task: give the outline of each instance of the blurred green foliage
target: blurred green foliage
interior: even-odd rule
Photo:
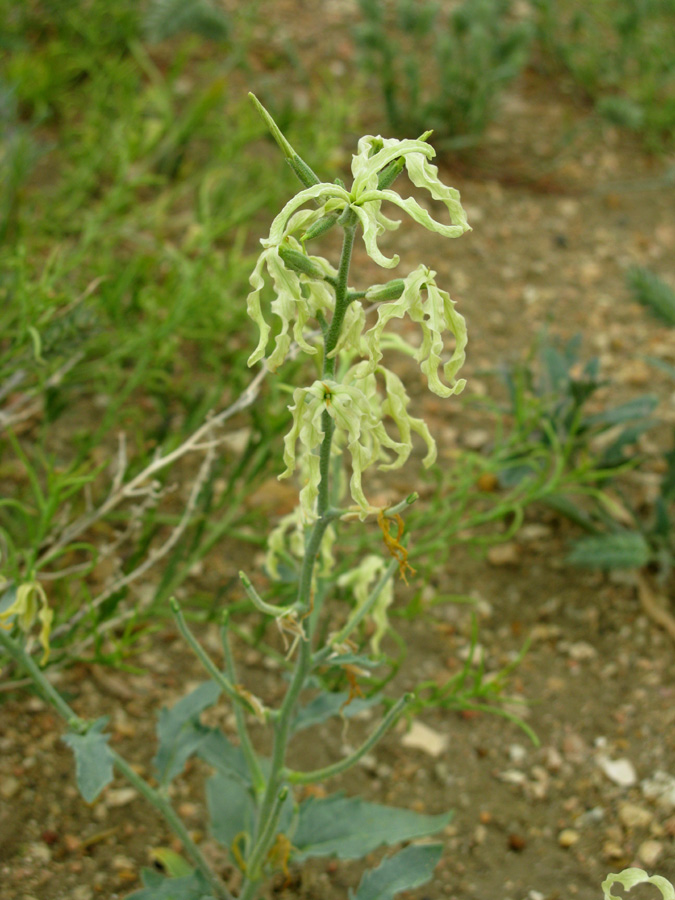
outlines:
[[[436,142],[442,147],[456,148],[475,143],[494,116],[501,90],[519,74],[527,59],[531,30],[528,23],[513,19],[510,0],[466,0],[446,12],[440,4],[431,0],[398,0],[393,6],[382,0],[358,0],[363,21],[354,29],[364,68],[379,80],[389,126],[398,138],[434,129]]]
[[[675,132],[675,0],[594,0],[593,4],[578,0],[533,0],[539,37],[543,50],[542,58],[550,74],[563,69],[569,73],[577,86],[594,102],[598,111],[616,124],[641,134],[651,150],[664,150],[672,146]]]

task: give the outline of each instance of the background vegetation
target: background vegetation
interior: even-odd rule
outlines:
[[[273,474],[287,420],[285,384],[261,380],[239,401],[254,376],[245,365],[252,341],[244,304],[257,239],[271,215],[295,188],[293,173],[282,168],[245,93],[254,89],[326,179],[343,170],[355,132],[380,129],[404,137],[434,126],[440,148],[462,160],[467,147],[478,148],[508,86],[529,73],[562,81],[602,117],[636,133],[655,154],[672,151],[675,128],[675,0],[510,3],[506,0],[457,3],[361,0],[349,37],[350,77],[304,71],[292,44],[264,30],[259,3],[237,4],[236,13],[206,1],[2,0],[0,87],[0,569],[9,582],[0,609],[10,604],[17,582],[36,579],[45,586],[56,613],[53,664],[85,657],[122,664],[140,631],[166,612],[166,599],[191,575],[209,569],[208,587],[190,581],[190,599],[208,617],[232,587],[234,571],[214,564],[212,551],[236,541],[244,554],[260,550],[270,514],[281,514],[288,499],[280,490],[271,509],[261,511],[254,492]],[[501,372],[506,406],[492,405],[496,436],[486,452],[463,454],[449,475],[435,470],[432,483],[457,498],[451,509],[434,509],[434,529],[418,521],[419,559],[430,569],[453,541],[488,543],[516,532],[528,504],[544,501],[590,534],[572,553],[575,563],[610,566],[608,535],[624,540],[618,562],[638,566],[656,562],[667,576],[672,554],[673,451],[657,508],[623,532],[616,524],[602,489],[630,465],[625,450],[652,423],[653,397],[591,415],[585,406],[599,384],[596,364],[548,342],[518,368]],[[673,325],[675,304],[669,287],[643,272],[631,274],[632,290]],[[594,438],[612,428],[613,440],[597,453]],[[255,390],[266,391],[264,420],[256,411]],[[585,366],[582,380],[568,375],[575,363]],[[484,488],[499,482],[499,494]]]

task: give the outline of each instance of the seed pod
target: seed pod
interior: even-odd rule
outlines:
[[[366,299],[370,301],[376,302],[399,299],[402,294],[405,287],[405,283],[403,279],[394,279],[385,284],[372,286],[366,293]]]
[[[305,233],[301,239],[303,243],[308,240],[311,240],[321,236],[331,229],[336,223],[339,217],[340,212],[336,212],[320,217]]]
[[[279,255],[287,268],[292,270],[309,276],[316,279],[324,279],[324,273],[313,263],[309,257],[302,253],[289,247],[283,245],[279,247]]]

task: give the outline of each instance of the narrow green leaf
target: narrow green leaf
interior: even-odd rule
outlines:
[[[414,889],[430,880],[442,854],[442,844],[409,846],[393,856],[384,860],[378,868],[365,871],[355,896],[350,890],[350,900],[391,900],[400,891]]]
[[[576,542],[567,558],[569,563],[580,567],[605,569],[626,568],[638,568],[647,564],[651,558],[651,550],[645,538],[638,532],[626,531],[618,533],[595,535],[583,538]]]
[[[301,860],[314,856],[337,856],[343,859],[358,859],[379,847],[433,834],[447,825],[452,816],[451,812],[438,815],[424,815],[409,811],[366,802],[358,798],[348,798],[338,794],[322,799],[311,798],[300,806],[297,830],[293,837],[293,844],[297,851],[294,858]]]
[[[628,272],[627,281],[635,299],[644,306],[648,307],[654,315],[671,326],[675,325],[675,291],[663,280],[646,268],[640,267],[632,267]]]
[[[72,750],[75,756],[76,764],[76,776],[79,789],[84,799],[89,803],[93,802],[100,793],[113,780],[113,756],[107,744],[110,736],[101,733],[108,721],[108,717],[102,717],[95,721],[85,734],[70,732],[63,736],[63,740]]]
[[[602,425],[609,427],[638,419],[650,417],[658,404],[658,397],[652,394],[641,396],[627,402],[585,418],[583,424],[587,426],[595,426]]]
[[[220,687],[214,682],[210,681],[202,684],[187,696],[182,699],[170,709],[161,708],[157,729],[159,747],[153,762],[158,771],[161,783],[165,785],[181,772],[188,758],[195,753],[213,731],[199,723],[199,714],[206,708],[214,704],[220,693]]]

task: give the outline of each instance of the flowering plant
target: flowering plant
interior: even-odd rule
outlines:
[[[350,768],[375,746],[411,702],[411,694],[395,701],[357,750],[321,768],[304,772],[288,766],[288,746],[294,735],[335,715],[345,718],[384,699],[379,695],[363,698],[359,684],[376,664],[381,642],[389,627],[387,610],[393,599],[393,575],[413,572],[403,539],[405,509],[418,498],[414,493],[385,509],[372,504],[365,491],[364,474],[372,467],[389,470],[402,467],[412,452],[414,434],[426,444],[425,466],[436,460],[436,444],[425,422],[409,412],[410,400],[401,379],[385,365],[385,351],[402,351],[418,363],[431,391],[445,399],[465,387],[458,374],[465,357],[466,324],[447,293],[436,285],[434,272],[422,264],[405,276],[360,290],[348,286],[355,237],[360,230],[368,256],[386,270],[399,265],[399,255],[386,256],[377,242],[400,224],[383,213],[385,203],[399,208],[424,227],[446,237],[460,237],[469,227],[456,190],[441,183],[426,133],[417,141],[362,137],[352,163],[353,186],[321,181],[296,153],[257,99],[250,95],[303,186],[274,219],[251,277],[248,313],[259,329],[259,341],[249,360],[275,372],[291,352],[292,343],[318,363],[318,377],[293,391],[292,422],[284,443],[282,479],[297,473],[302,483],[297,510],[281,519],[269,538],[266,560],[267,575],[296,583],[295,601],[284,606],[263,599],[246,573],[240,573],[243,586],[257,611],[277,621],[286,645],[289,676],[281,704],[273,709],[243,686],[237,677],[225,613],[221,631],[224,663],[217,666],[193,635],[175,599],[171,605],[179,630],[211,678],[158,718],[157,788],[144,780],[108,743],[104,718],[89,723],[76,716],[17,640],[0,627],[0,642],[28,670],[41,692],[70,723],[66,741],[76,756],[78,784],[90,803],[111,781],[115,767],[161,812],[182,843],[186,859],[168,850],[161,855],[170,878],[144,870],[144,888],[132,895],[135,900],[231,900],[234,889],[211,864],[170,805],[169,785],[192,755],[200,756],[216,770],[206,785],[212,836],[226,848],[237,875],[238,900],[256,900],[267,877],[313,856],[362,857],[377,848],[434,834],[447,825],[451,814],[425,815],[339,795],[301,797],[294,788],[326,781]],[[439,843],[413,843],[364,874],[353,900],[384,900],[429,880],[442,851]],[[336,577],[333,560],[338,521],[377,516],[388,557],[370,553],[353,571]],[[354,604],[343,625],[329,635],[320,625],[324,602],[334,582],[353,593]],[[224,695],[233,703],[239,744],[201,723],[200,714]],[[37,599],[43,600],[43,639],[48,640],[45,596],[33,587],[1,614],[22,629],[33,624]],[[402,196],[391,187],[404,168],[413,184],[444,206],[450,222],[439,222],[415,198]],[[307,246],[335,226],[343,231],[342,250],[337,266],[307,251]],[[249,733],[249,715],[272,728],[272,756],[259,756]],[[407,316],[420,327],[421,339],[415,346],[388,329],[390,321]],[[315,694],[323,671],[341,670],[350,690]],[[369,651],[357,637],[365,620],[373,624]],[[271,281],[274,297],[266,311],[265,280]],[[351,471],[348,486],[341,460],[348,455]],[[455,346],[446,352],[444,334],[451,333]]]

